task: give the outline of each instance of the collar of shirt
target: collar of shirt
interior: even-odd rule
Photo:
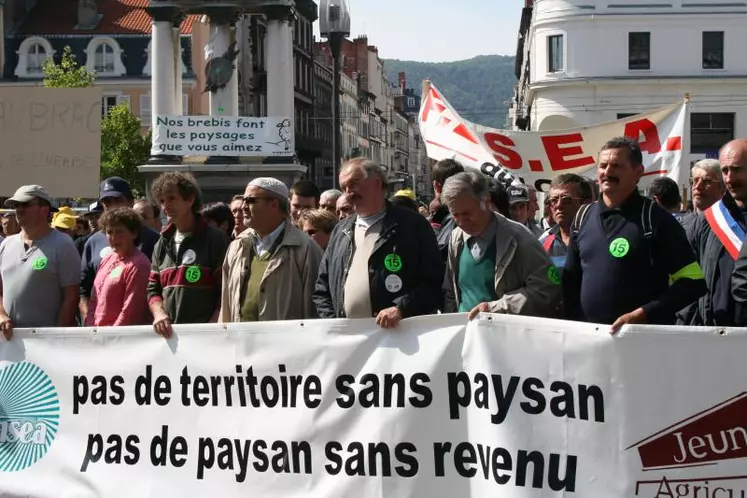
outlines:
[[[357,216],[355,223],[356,228],[361,227],[367,230],[369,228],[378,222],[383,219],[387,211],[385,210],[379,213],[366,217]]]
[[[495,238],[497,230],[497,224],[496,220],[494,216],[492,216],[490,221],[486,228],[478,235],[470,235],[463,231],[463,239],[465,243],[473,243],[478,241],[481,243],[486,243],[488,244]]]
[[[608,207],[600,197],[599,201],[602,215],[609,213],[619,212],[626,213],[638,213],[640,210],[640,206],[643,200],[643,198],[637,190],[636,190],[618,206],[614,208]]]
[[[261,256],[272,248],[278,238],[284,229],[287,222],[283,221],[278,227],[265,237],[261,238],[257,238],[254,243],[254,247],[257,254]]]
[[[553,245],[558,244],[561,248],[566,248],[566,245],[563,240],[560,231],[560,225],[557,224],[549,229],[548,228],[547,235],[553,235],[554,237],[553,241]]]

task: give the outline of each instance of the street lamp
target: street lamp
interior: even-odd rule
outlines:
[[[340,54],[343,40],[350,35],[350,18],[348,0],[321,0],[320,7],[321,14],[320,23],[320,33],[322,37],[327,38],[333,61],[333,90],[332,107],[333,129],[332,139],[333,153],[333,188],[337,188],[337,176],[340,165],[341,155],[340,88]]]

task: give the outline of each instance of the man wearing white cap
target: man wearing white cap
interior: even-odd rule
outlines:
[[[240,234],[229,247],[223,267],[220,322],[247,322],[317,318],[312,296],[323,252],[315,242],[290,222],[289,190],[284,183],[274,178],[264,177],[251,180],[246,189],[244,199],[244,216],[248,223],[249,229]]]
[[[20,233],[9,237],[0,244],[0,287],[2,294],[2,305],[0,309],[0,326],[6,338],[10,339],[13,327],[61,327],[74,326],[78,301],[80,257],[71,238],[50,226],[50,213],[56,210],[52,205],[50,196],[42,186],[28,185],[19,188],[5,204],[16,211],[16,216],[21,229]]]

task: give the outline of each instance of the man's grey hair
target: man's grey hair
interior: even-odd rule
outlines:
[[[339,198],[339,197],[343,195],[343,192],[337,189],[330,189],[325,191],[321,194],[322,198],[324,196],[330,196],[335,200]]]
[[[449,205],[456,199],[466,194],[470,195],[481,201],[487,200],[490,194],[490,188],[487,176],[480,172],[475,170],[471,170],[451,176],[445,180],[443,187],[441,197],[444,204]]]
[[[343,165],[342,170],[354,167],[358,167],[362,169],[366,176],[366,178],[370,178],[375,177],[380,179],[382,183],[382,186],[385,190],[388,185],[388,180],[385,168],[373,161],[367,158],[355,158],[350,160]]]
[[[704,171],[707,173],[715,175],[720,181],[723,181],[720,162],[716,159],[704,159],[695,163],[691,169],[691,173],[697,169]]]

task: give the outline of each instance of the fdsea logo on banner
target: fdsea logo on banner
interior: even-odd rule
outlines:
[[[47,374],[40,367],[28,362],[10,363],[0,369],[0,472],[20,471],[33,465],[45,455],[56,436],[59,424],[60,410],[59,398],[56,389]]]
[[[636,496],[691,498],[714,498],[720,495],[731,497],[744,496],[747,489],[747,472],[727,473],[719,472],[719,464],[747,458],[747,391],[683,420],[635,444],[628,449],[635,448],[639,455],[643,471],[658,471],[662,473],[662,477],[636,482]],[[696,468],[697,476],[684,478],[668,476],[668,470]]]

